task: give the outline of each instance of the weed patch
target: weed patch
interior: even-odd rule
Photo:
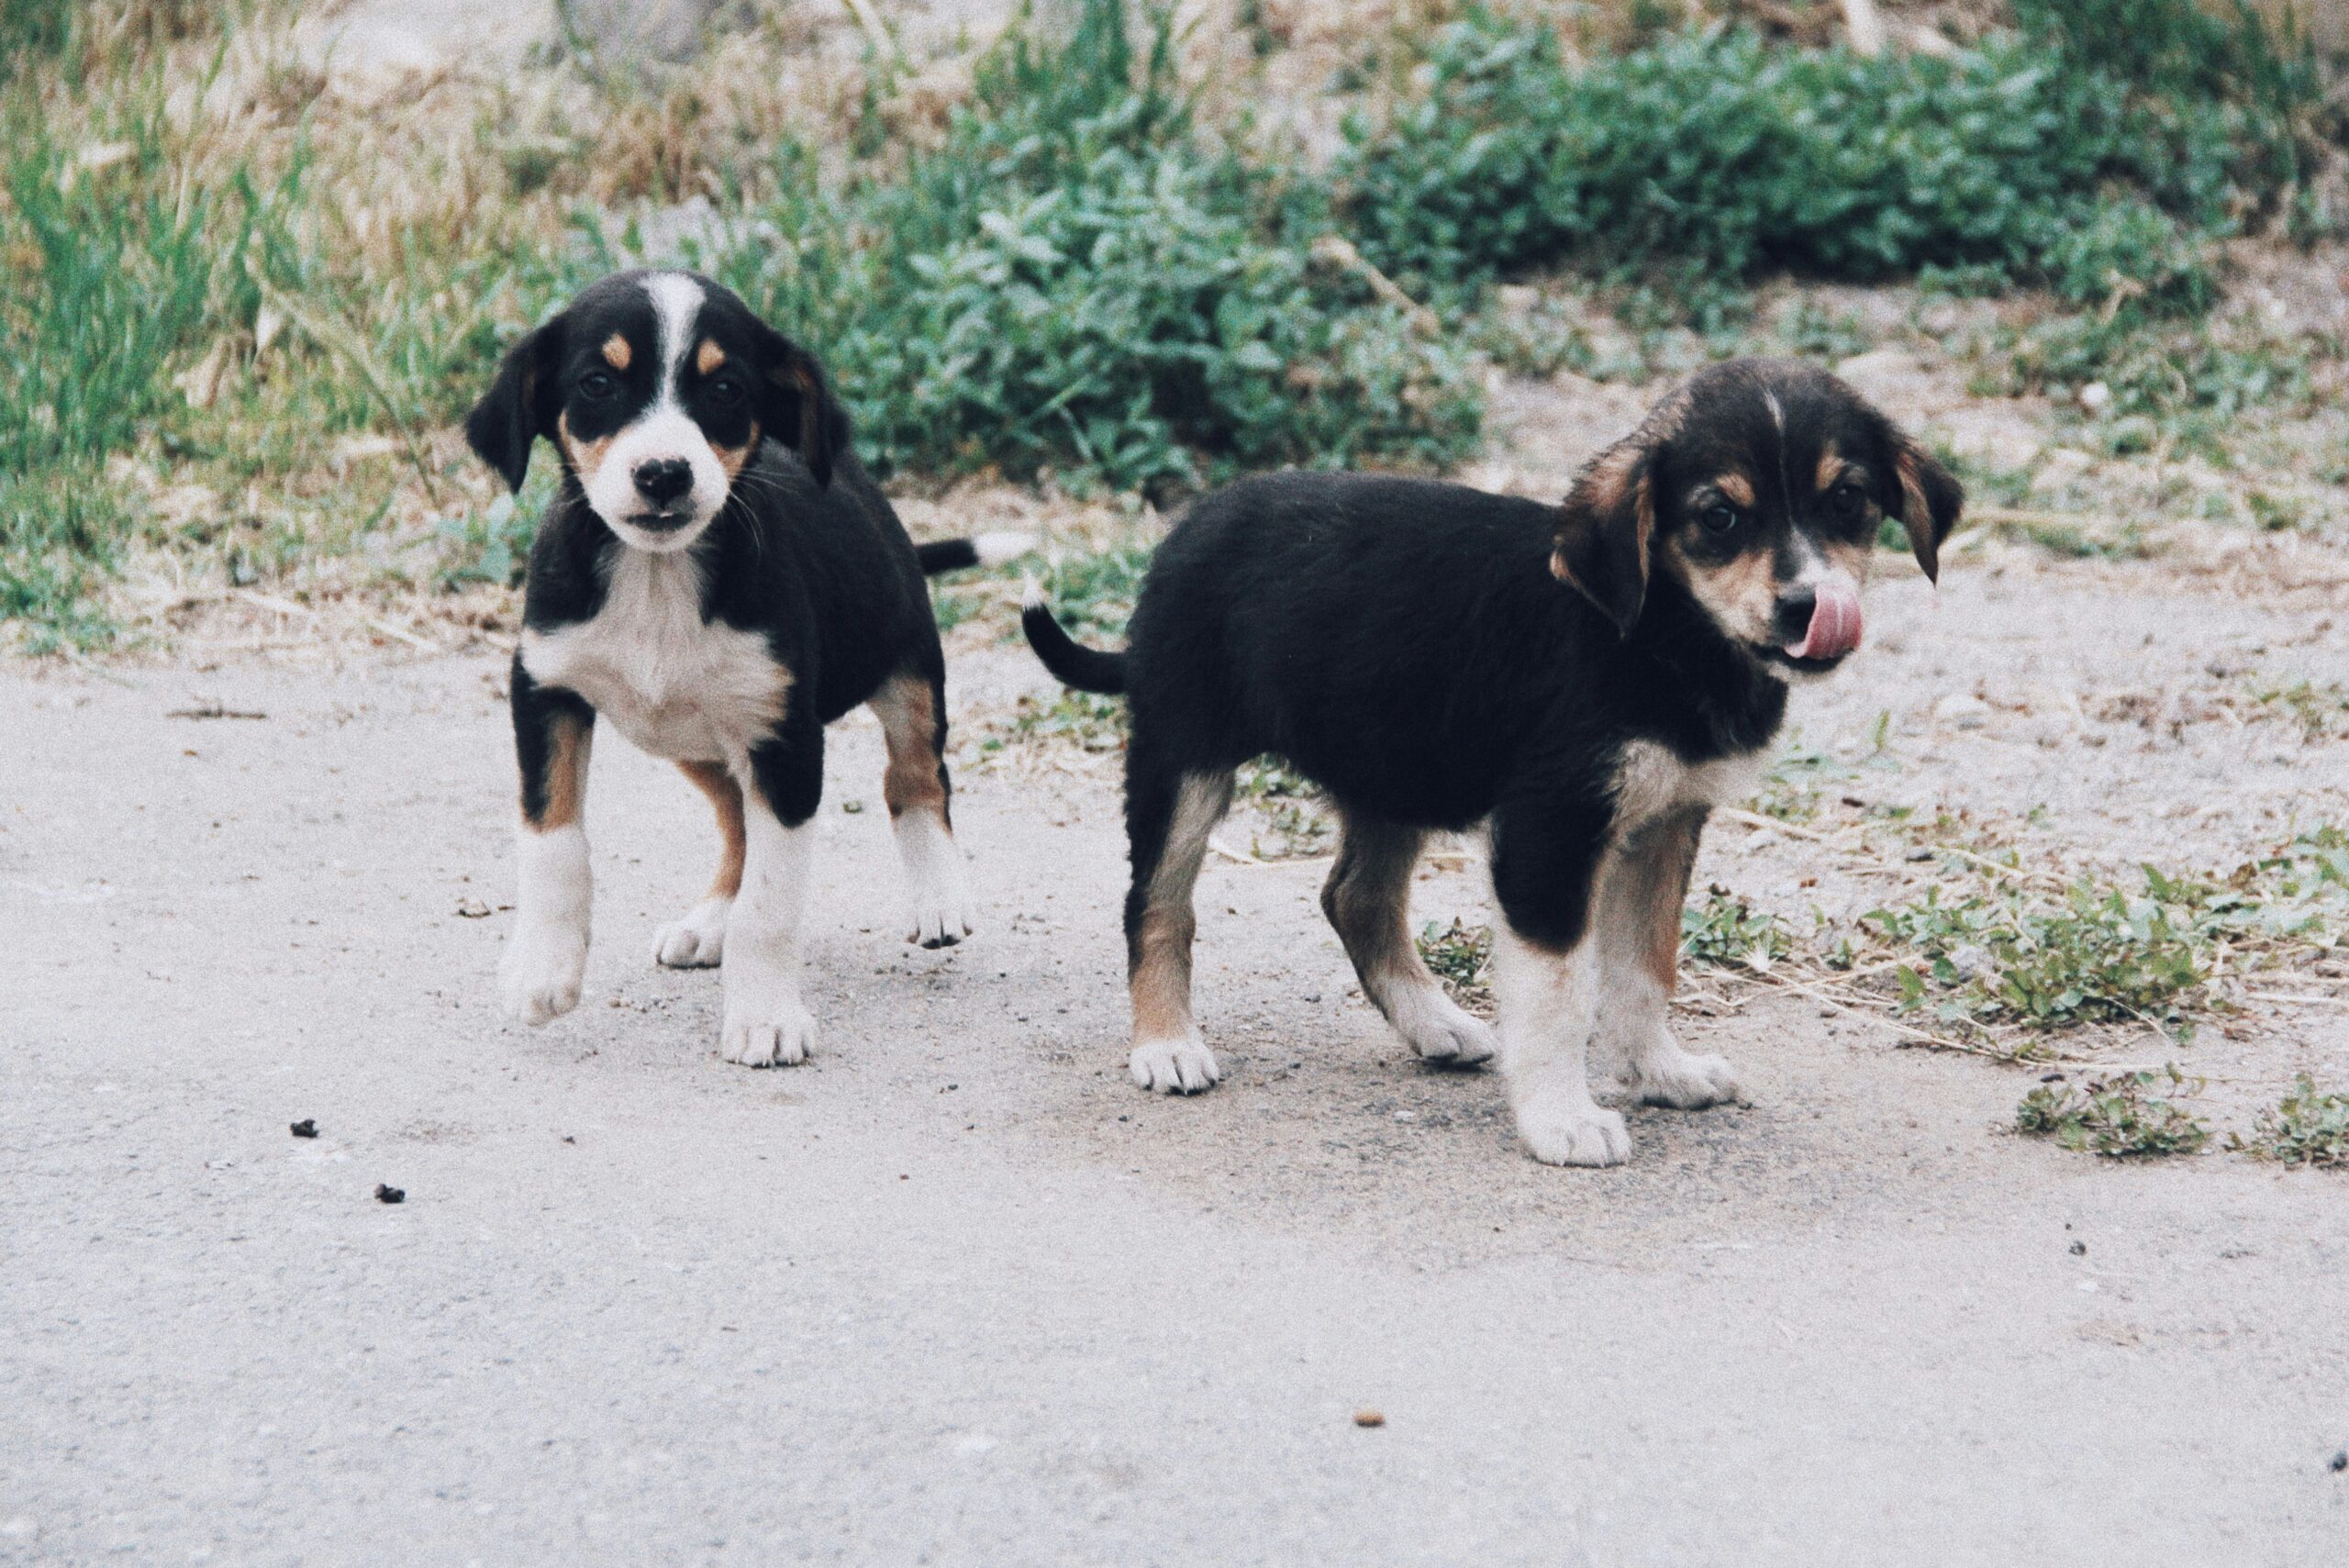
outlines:
[[[1794,951],[1793,937],[1781,920],[1766,912],[1757,913],[1718,884],[1709,888],[1703,902],[1684,906],[1681,923],[1681,952],[1686,958],[1699,964],[1741,967],[1765,973]]]
[[[2087,1081],[2080,1086],[2045,1084],[2028,1093],[2019,1107],[2014,1128],[2024,1136],[2052,1137],[2066,1149],[2113,1158],[2150,1158],[2195,1153],[2207,1144],[2210,1131],[2206,1124],[2173,1102],[2148,1092],[2159,1087],[2187,1096],[2199,1092],[2203,1085],[2169,1064],[2160,1073],[2142,1072]]]
[[[1489,926],[1468,926],[1456,917],[1447,926],[1429,921],[1415,940],[1419,956],[1452,997],[1464,1006],[1488,1007],[1492,1000],[1489,980],[1495,937]]]
[[[2286,1164],[2349,1167],[2349,1094],[2319,1091],[2309,1075],[2302,1073],[2277,1106],[2263,1113],[2249,1140],[2234,1137],[2230,1147]]]

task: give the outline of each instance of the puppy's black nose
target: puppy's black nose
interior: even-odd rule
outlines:
[[[1773,633],[1782,643],[1798,643],[1804,639],[1811,623],[1816,606],[1816,595],[1809,586],[1787,589],[1776,600],[1774,610]]]
[[[686,495],[694,485],[690,463],[684,459],[660,459],[640,463],[633,471],[632,478],[638,492],[648,501],[658,506],[666,506]]]

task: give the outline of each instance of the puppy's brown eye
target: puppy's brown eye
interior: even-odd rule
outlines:
[[[740,404],[745,395],[740,383],[730,376],[721,375],[709,382],[705,390],[706,396],[715,405],[729,407]]]
[[[1698,517],[1699,525],[1706,532],[1715,535],[1725,535],[1735,529],[1741,519],[1736,509],[1725,504],[1716,503],[1703,509]]]
[[[1828,498],[1830,506],[1835,516],[1846,521],[1856,520],[1866,508],[1866,495],[1857,484],[1847,482],[1839,484],[1831,492]]]
[[[590,400],[599,400],[611,396],[617,392],[618,384],[613,376],[604,371],[591,371],[581,377],[577,387],[582,396]]]

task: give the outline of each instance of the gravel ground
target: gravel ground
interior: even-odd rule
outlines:
[[[1382,1032],[1314,908],[1317,867],[1217,864],[1202,884],[1201,1015],[1229,1078],[1195,1101],[1141,1095],[1122,1073],[1117,803],[1106,771],[1047,760],[963,769],[957,814],[988,914],[978,939],[939,956],[901,946],[874,727],[837,729],[809,948],[820,1053],[804,1068],[752,1073],[716,1060],[718,979],[651,968],[650,932],[701,886],[713,835],[674,773],[608,740],[593,786],[599,940],[581,1011],[540,1032],[499,1021],[491,980],[507,915],[510,772],[494,657],[12,671],[0,683],[0,925],[12,984],[0,1034],[0,1562],[179,1562],[1667,1563],[2335,1562],[2349,1534],[2349,1478],[2327,1466],[2349,1438],[2349,1187],[2227,1155],[2118,1166],[2005,1134],[2026,1073],[1898,1048],[1884,1029],[1769,995],[1686,1022],[1693,1046],[1731,1055],[1752,1104],[1714,1114],[1636,1113],[1632,1163],[1596,1173],[1540,1168],[1515,1149],[1493,1075],[1425,1072]],[[1800,703],[1805,736],[1840,745],[1892,713],[1881,790],[1975,809],[2082,863],[2239,859],[2288,816],[2345,817],[2341,750],[2267,725],[2098,719],[2099,691],[2210,687],[2213,658],[2342,678],[2343,639],[2287,595],[2200,595],[2152,567],[2077,578],[1991,550],[1961,558],[1936,606],[1911,573],[1880,591],[1860,667]],[[2184,1053],[2227,1116],[2272,1099],[2299,1067],[2349,1081],[2349,1018],[2252,1014]],[[1719,830],[1698,872],[1769,905],[1858,895],[1799,840]],[[955,673],[965,729],[1037,678],[971,631]],[[1421,881],[1427,917],[1480,910],[1471,866]],[[1947,695],[2034,687],[2073,699],[1951,711]],[[173,717],[211,703],[266,718]]]

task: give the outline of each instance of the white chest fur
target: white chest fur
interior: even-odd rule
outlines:
[[[1741,801],[1755,792],[1767,767],[1763,750],[1692,765],[1683,762],[1667,748],[1653,741],[1634,740],[1625,746],[1617,768],[1615,792],[1616,814],[1614,830],[1620,836],[1674,810],[1698,806],[1709,807]]]
[[[783,715],[791,675],[774,661],[763,636],[702,619],[700,566],[691,552],[660,554],[623,548],[611,567],[605,603],[594,618],[549,632],[525,631],[521,645],[522,663],[534,681],[575,691],[639,747],[654,755],[675,760],[734,761],[740,758]]]

